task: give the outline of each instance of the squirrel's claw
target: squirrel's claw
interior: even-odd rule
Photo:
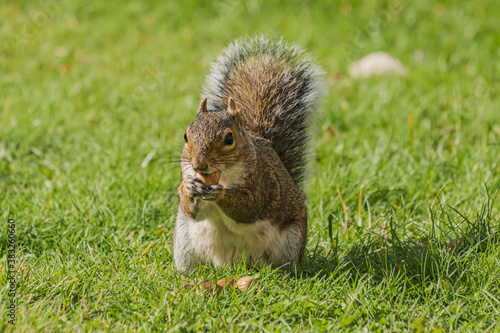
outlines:
[[[200,195],[203,200],[214,201],[218,199],[224,189],[222,185],[218,184],[207,187],[205,186],[204,190]]]
[[[190,175],[187,175],[184,180],[184,184],[186,192],[190,197],[194,197],[198,195],[202,190],[202,186],[204,186],[198,179]]]
[[[194,197],[199,197],[203,199],[209,201],[213,201],[217,200],[223,190],[224,189],[222,185],[218,184],[210,186],[205,186],[200,180],[195,177],[189,175],[186,176],[184,181],[185,185],[185,189],[189,196]]]

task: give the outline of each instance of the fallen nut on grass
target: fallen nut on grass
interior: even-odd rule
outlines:
[[[189,289],[193,287],[194,287],[195,283],[193,282],[189,283],[188,283],[181,286],[181,289]]]
[[[219,286],[223,289],[222,290],[226,291],[232,288],[236,288],[236,279],[232,278],[224,278],[217,281],[217,286]]]
[[[208,294],[211,294],[215,292],[216,292],[218,296],[223,289],[224,288],[220,286],[211,282],[200,282],[196,291],[196,295],[198,295],[202,292],[206,290]]]
[[[189,283],[187,283],[181,286],[181,289],[190,289],[196,286],[197,285],[201,286],[201,285],[205,283],[205,282],[202,278],[198,278],[194,281]]]
[[[218,184],[221,176],[221,171],[216,171],[210,174],[198,173],[194,173],[195,178],[199,179],[205,186],[210,186]]]
[[[240,290],[246,290],[251,288],[255,286],[257,282],[253,277],[248,276],[240,278],[237,282],[237,288]]]

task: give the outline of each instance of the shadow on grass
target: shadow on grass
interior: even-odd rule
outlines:
[[[353,244],[344,246],[336,239],[331,239],[332,246],[327,251],[318,246],[301,262],[301,267],[304,277],[320,274],[330,275],[348,271],[351,278],[355,280],[369,278],[379,282],[394,276],[404,276],[406,281],[413,285],[425,284],[430,281],[437,282],[453,287],[473,282],[475,272],[469,268],[478,260],[477,256],[492,249],[497,249],[500,242],[500,220],[496,215],[493,208],[494,199],[489,198],[472,220],[451,207],[440,207],[440,217],[436,216],[435,212],[431,212],[431,231],[418,235],[410,225],[397,225],[392,217],[388,219],[387,224],[378,229],[362,233]],[[411,232],[412,236],[405,236]]]
[[[440,206],[436,212],[430,210],[430,230],[420,231],[413,225],[396,221],[395,212],[387,219],[387,223],[375,230],[365,231],[359,229],[351,232],[353,239],[349,240],[344,236],[342,240],[331,238],[331,246],[319,244],[305,255],[296,271],[289,271],[285,267],[275,268],[267,265],[260,269],[255,267],[247,267],[244,260],[239,261],[232,266],[215,268],[201,266],[191,278],[211,275],[230,276],[235,272],[271,274],[283,276],[287,279],[308,279],[314,276],[344,275],[352,281],[370,279],[377,284],[395,277],[402,277],[405,283],[422,286],[433,282],[452,290],[472,283],[478,272],[469,268],[475,263],[479,262],[478,256],[491,250],[497,250],[500,242],[500,219],[496,216],[493,206],[494,200],[489,197],[473,219],[448,206]]]

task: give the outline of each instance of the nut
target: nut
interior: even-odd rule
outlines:
[[[199,173],[195,173],[194,176],[198,179],[206,186],[211,186],[219,183],[219,182],[221,175],[221,171],[216,171],[210,174]]]
[[[251,288],[255,286],[257,282],[253,277],[248,276],[240,278],[237,282],[237,288],[240,290],[246,290]]]
[[[188,283],[181,286],[181,289],[189,289],[191,288],[196,284],[193,282],[189,283]]]
[[[213,283],[211,282],[200,282],[198,286],[201,291],[205,290],[209,290],[213,289]]]
[[[224,288],[220,286],[211,282],[201,282],[198,286],[200,291],[196,290],[196,295],[198,295],[202,292],[206,290],[208,294],[213,294],[211,293],[216,292],[218,296],[223,289]]]
[[[236,288],[235,283],[236,285],[236,279],[232,278],[224,278],[217,281],[217,286],[219,286],[225,291],[229,290],[233,288]]]

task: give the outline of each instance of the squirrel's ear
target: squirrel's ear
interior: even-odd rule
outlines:
[[[227,112],[232,116],[233,116],[237,115],[238,111],[237,111],[235,102],[234,101],[230,96],[228,100],[228,105]]]
[[[207,99],[206,97],[201,101],[200,106],[198,112],[198,114],[202,112],[207,111]]]

